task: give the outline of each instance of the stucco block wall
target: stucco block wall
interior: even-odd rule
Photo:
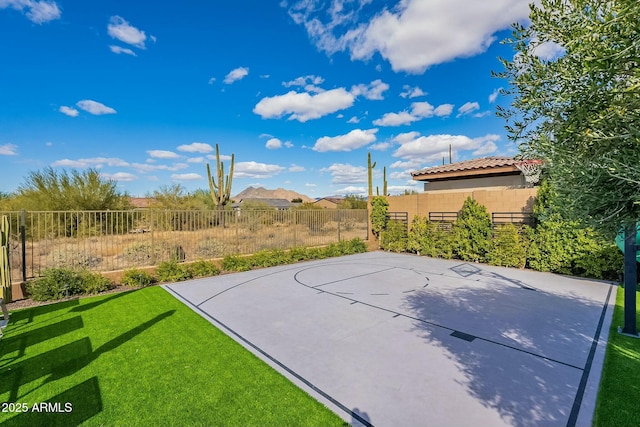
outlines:
[[[470,197],[486,207],[490,214],[497,212],[532,212],[535,199],[537,192],[537,188],[519,188],[515,189],[494,189],[467,191],[424,193],[413,195],[391,196],[387,197],[390,212],[407,212],[410,222],[416,214],[427,218],[430,212],[458,212],[462,207],[465,200]]]

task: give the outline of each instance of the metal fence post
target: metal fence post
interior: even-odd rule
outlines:
[[[337,209],[337,224],[338,242],[342,241],[341,240],[341,209]]]
[[[25,283],[27,279],[26,272],[26,229],[25,231],[26,226],[25,211],[23,208],[21,211],[20,233],[21,245],[21,252],[22,274],[22,279]]]

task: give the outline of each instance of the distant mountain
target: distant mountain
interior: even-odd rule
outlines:
[[[262,187],[255,188],[255,187],[250,186],[231,198],[238,203],[241,199],[264,198],[285,199],[290,201],[299,198],[303,200],[303,202],[313,202],[316,200],[294,191],[281,188],[274,190],[269,190]]]

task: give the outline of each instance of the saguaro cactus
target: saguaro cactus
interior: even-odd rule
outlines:
[[[383,195],[386,196],[388,195],[387,191],[387,187],[386,170],[386,165],[383,169]]]
[[[373,190],[372,171],[374,167],[375,169],[376,163],[375,161],[372,165],[371,160],[371,153],[368,153],[368,194],[369,196],[373,196]]]
[[[212,198],[218,209],[222,210],[230,199],[234,167],[234,153],[231,157],[231,163],[228,175],[225,178],[224,169],[224,163],[220,161],[219,148],[217,143],[216,145],[216,160],[217,176],[214,178],[211,174],[210,166],[207,162],[207,171],[209,186]]]
[[[12,301],[11,286],[11,276],[9,254],[9,223],[6,216],[2,216],[0,220],[0,285],[2,288],[2,297],[4,302],[8,303]]]

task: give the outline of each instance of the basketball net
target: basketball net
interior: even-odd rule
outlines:
[[[539,182],[540,175],[542,170],[542,161],[540,160],[531,159],[515,163],[515,165],[523,174],[525,181],[529,187]]]

